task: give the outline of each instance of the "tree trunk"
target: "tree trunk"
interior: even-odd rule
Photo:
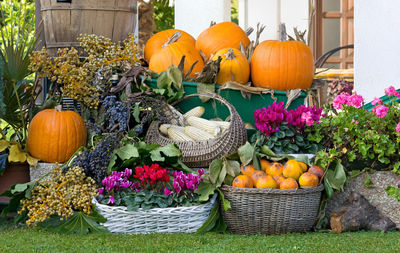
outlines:
[[[376,231],[390,231],[396,229],[396,224],[387,217],[383,216],[374,206],[372,206],[366,198],[360,194],[354,192],[350,195],[346,204],[338,208],[331,213],[330,220],[330,224],[333,232],[338,233],[349,231],[357,231],[362,229]]]

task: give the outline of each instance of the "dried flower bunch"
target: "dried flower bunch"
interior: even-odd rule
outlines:
[[[91,214],[91,204],[92,198],[98,195],[97,187],[93,179],[86,176],[83,170],[79,167],[70,168],[67,173],[62,172],[61,168],[56,168],[50,173],[51,179],[41,182],[33,189],[31,198],[21,200],[22,207],[19,211],[20,215],[25,210],[27,210],[29,219],[25,222],[29,225],[44,221],[53,215],[57,215],[64,219],[71,217],[75,211],[81,211],[87,214]]]
[[[104,72],[110,72],[109,70],[118,67],[124,72],[128,70],[138,62],[136,46],[134,36],[132,35],[121,43],[114,43],[109,39],[102,36],[94,35],[81,35],[78,39],[83,50],[87,56],[83,61],[80,53],[75,48],[67,49],[69,48],[60,49],[55,57],[50,57],[45,47],[40,51],[32,53],[30,57],[31,62],[29,69],[33,72],[38,72],[40,77],[48,77],[51,81],[56,83],[60,86],[64,96],[70,97],[81,102],[87,107],[96,109],[100,104],[99,95],[108,87],[99,87],[98,83],[94,83],[99,71]]]

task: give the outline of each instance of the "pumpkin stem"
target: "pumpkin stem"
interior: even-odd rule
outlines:
[[[210,23],[210,27],[216,25],[216,22],[215,21],[211,21]]]
[[[234,60],[236,57],[232,48],[229,48],[226,54],[225,53],[226,59],[227,60]]]
[[[178,31],[174,33],[166,43],[162,46],[163,48],[175,42],[182,36],[181,32]]]
[[[285,41],[287,40],[287,36],[285,23],[281,23],[280,26],[280,41]]]
[[[61,112],[62,110],[62,106],[61,105],[57,105],[55,108],[56,113],[57,112]]]
[[[254,28],[250,27],[248,28],[247,28],[245,32],[247,36],[250,36],[254,30]]]

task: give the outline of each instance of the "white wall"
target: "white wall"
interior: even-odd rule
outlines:
[[[175,0],[175,28],[183,30],[189,33],[195,38],[204,30],[210,26],[211,21],[220,22],[227,21],[231,21],[231,0]]]
[[[298,27],[298,29],[302,31],[308,28],[308,17],[309,13],[308,8],[308,0],[239,0],[239,25],[246,30],[249,26],[255,28],[259,22],[267,27],[266,28],[260,38],[261,41],[269,39],[279,39],[279,23],[286,23],[287,34],[294,35],[293,30],[294,27]],[[255,33],[252,33],[251,39],[255,40]]]
[[[400,0],[355,0],[354,14],[355,46],[354,64],[355,78],[355,89],[368,101],[372,100],[375,96],[378,97],[384,95],[384,89],[392,84],[395,88],[400,88],[400,66],[399,62],[400,50],[400,20],[399,16],[400,8]]]

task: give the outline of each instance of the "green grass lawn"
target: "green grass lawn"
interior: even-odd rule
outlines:
[[[142,235],[94,234],[82,236],[76,235],[64,235],[52,233],[39,229],[25,228],[16,228],[11,225],[10,219],[0,218],[0,252],[118,252],[242,252],[399,252],[400,246],[400,232],[383,233],[379,232],[364,232],[337,234],[327,233],[318,233],[275,235],[270,236],[258,235],[249,236],[241,235],[208,233],[203,235],[189,234],[156,234]]]

